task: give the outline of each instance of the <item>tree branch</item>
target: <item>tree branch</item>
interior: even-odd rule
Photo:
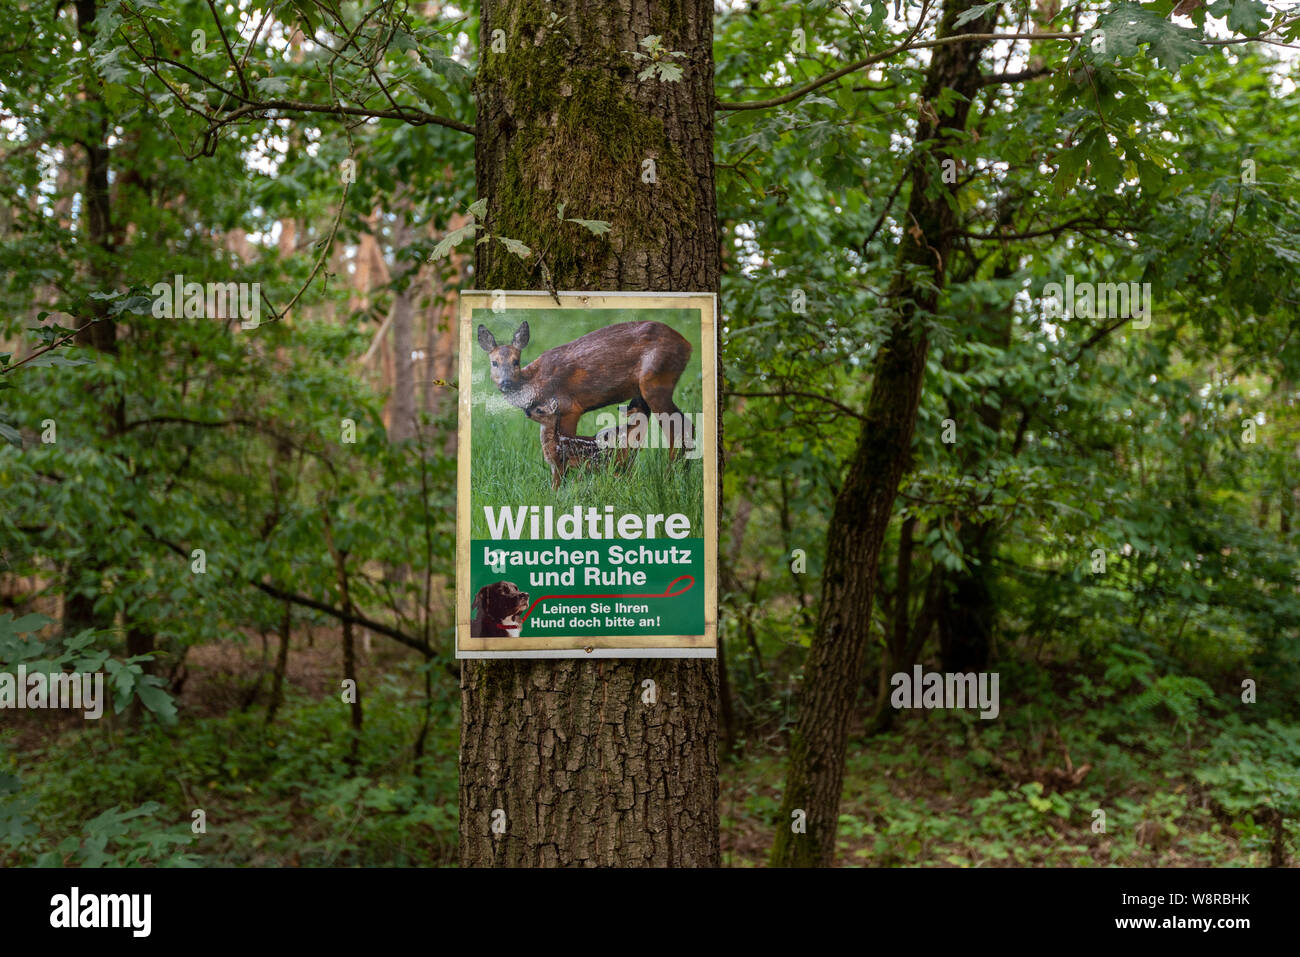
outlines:
[[[361,626],[386,636],[423,654],[430,659],[436,653],[429,645],[390,626],[354,613],[349,613],[317,600],[282,589],[275,585],[246,578],[247,583],[274,598],[319,611],[342,621]],[[149,527],[142,524],[141,528],[154,540],[187,560],[191,557],[182,547],[157,535]]]
[[[804,96],[825,85],[863,68],[890,58],[901,52],[937,47],[968,41],[1014,40],[1023,39],[1046,40],[1057,39],[1074,40],[1083,37],[1082,31],[1051,33],[961,34],[913,43],[910,38],[882,52],[855,62],[784,94],[764,100],[737,102],[718,101],[715,106],[718,111],[731,111],[761,109],[781,105]]]
[[[880,53],[869,56],[778,96],[763,100],[737,102],[717,101],[714,106],[718,111],[735,111],[767,108],[780,105],[802,97],[825,85],[863,68],[890,58],[901,52],[931,48],[973,40],[982,41],[1015,40],[1078,40],[1084,36],[1083,30],[1049,33],[961,34],[913,43],[910,38]],[[1269,35],[1300,20],[1296,17],[1280,22],[1259,35],[1218,40],[1197,39],[1202,46],[1222,46],[1255,42],[1276,42],[1269,39]],[[999,83],[1032,78],[1026,75],[1007,74],[1016,80],[999,77],[986,78],[987,83]]]
[[[84,325],[46,346],[37,350],[30,355],[18,362],[0,369],[0,375],[4,375],[29,362],[41,355],[52,350],[74,338],[78,334],[96,323],[103,321],[102,317],[91,320]]]
[[[826,403],[857,419],[865,421],[865,417],[860,413],[837,401],[821,394],[801,391],[755,392],[737,392],[728,390],[724,392],[725,396],[752,398],[763,397],[795,397],[812,399]]]
[[[958,230],[957,235],[968,239],[993,241],[1000,240],[1021,240],[1056,235],[1070,229],[1082,232],[1093,230],[1112,232],[1121,232],[1131,231],[1120,227],[1097,223],[1086,217],[1078,217],[1055,226],[1017,233],[1003,232],[978,233]]]
[[[414,126],[427,125],[438,125],[472,135],[476,135],[475,128],[457,120],[413,109],[383,110],[346,106],[339,104],[327,105],[291,100],[270,100],[259,102],[250,102],[219,117],[219,124],[224,125],[242,116],[267,110],[278,110],[305,113],[319,113],[340,116],[355,116],[365,118],[397,119]]]
[[[1053,72],[1050,68],[1042,67],[1020,71],[998,74],[985,75],[980,81],[980,86],[985,86],[1003,84],[1010,84],[1035,79]]]

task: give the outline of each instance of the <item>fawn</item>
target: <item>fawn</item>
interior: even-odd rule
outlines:
[[[570,467],[582,465],[588,467],[603,467],[612,462],[621,467],[630,463],[638,447],[643,443],[650,409],[638,396],[628,403],[628,421],[625,425],[606,427],[593,436],[568,435],[559,428],[558,401],[553,397],[524,410],[527,416],[540,424],[541,444],[544,458],[551,470],[553,490],[558,488],[564,475]]]

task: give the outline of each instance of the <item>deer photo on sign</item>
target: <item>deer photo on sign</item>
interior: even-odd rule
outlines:
[[[457,657],[713,657],[716,653],[716,300],[711,294],[591,293],[550,294],[497,292],[462,294],[457,535]]]

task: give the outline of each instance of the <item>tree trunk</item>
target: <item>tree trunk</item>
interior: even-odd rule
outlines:
[[[596,7],[571,0],[542,4],[527,0],[483,0],[476,153],[478,197],[487,201],[486,227],[494,234],[520,240],[543,256],[556,289],[716,291],[719,265],[712,154],[712,5],[701,0],[616,0]],[[460,858],[463,866],[718,866],[717,667],[705,659],[567,660],[463,661],[460,778]],[[480,289],[543,288],[542,269],[493,242],[477,246],[476,283]],[[685,53],[681,82],[638,81],[631,53],[647,35],[660,34],[667,49]],[[559,202],[568,216],[610,221],[611,233],[599,237],[556,219]],[[643,704],[644,679],[655,681],[657,704]],[[496,30],[503,30],[505,52],[491,51]]]
[[[993,522],[978,522],[972,517],[962,516],[958,534],[967,566],[958,572],[936,570],[946,584],[940,591],[937,617],[942,667],[945,672],[960,673],[985,670],[992,656],[996,609],[991,586],[991,564],[996,551],[997,529]],[[981,394],[971,408],[950,404],[950,415],[957,421],[966,420],[972,414],[978,418],[991,440],[988,446],[968,440],[958,446],[962,470],[968,474],[975,472],[1000,441],[1006,395],[997,403],[989,403],[987,394]],[[1009,301],[1005,307],[984,316],[977,336],[980,341],[1004,350],[1010,346],[1014,316],[1013,304]],[[1014,274],[1017,262],[1010,252],[1003,252],[992,273],[993,280],[1006,280]]]
[[[363,709],[356,666],[355,641],[351,617],[354,612],[350,597],[349,579],[347,569],[348,552],[339,550],[335,544],[328,506],[322,508],[323,526],[327,545],[335,562],[341,607],[348,617],[342,620],[342,638],[343,678],[351,684],[350,690],[352,695],[350,703],[351,741],[346,762],[354,768],[358,764],[360,741],[363,724]]]
[[[942,670],[953,673],[962,673],[985,670],[990,659],[996,608],[990,587],[993,529],[990,524],[971,524],[963,526],[959,534],[967,564],[963,571],[942,573],[949,583],[941,595],[936,623],[938,627]]]
[[[915,528],[918,520],[915,516],[909,516],[901,523],[899,537],[891,627],[884,646],[877,675],[877,693],[873,712],[868,724],[868,733],[884,732],[891,726],[894,713],[889,704],[890,679],[893,674],[911,665],[903,663],[911,632],[910,598]]]
[[[910,168],[911,189],[895,274],[888,295],[895,314],[890,333],[873,363],[873,385],[859,439],[829,523],[818,628],[805,664],[798,716],[790,740],[790,765],[770,863],[776,866],[827,866],[832,863],[849,730],[856,708],[881,550],[900,480],[908,464],[928,349],[927,325],[932,319],[954,240],[955,217],[950,204],[952,188],[939,177],[946,154],[943,138],[964,128],[971,98],[980,86],[979,60],[987,41],[973,41],[934,48],[923,89],[916,150]],[[990,33],[995,11],[957,28],[954,20],[973,5],[973,0],[948,0],[938,34]],[[951,114],[939,117],[934,103],[947,88],[957,91]],[[804,811],[805,833],[795,833],[791,824]]]
[[[407,209],[398,210],[393,236],[393,245],[395,252],[393,274],[398,277],[391,306],[392,328],[393,378],[389,402],[390,414],[389,437],[392,442],[409,440],[415,435],[416,409],[413,322],[413,299],[419,283],[419,267],[403,269],[395,254],[409,242],[411,233],[407,219]]]
[[[729,757],[736,743],[737,734],[732,695],[729,681],[723,636],[719,634],[717,640],[717,653],[719,704],[721,723],[721,739],[719,751],[720,759]]]
[[[269,701],[264,723],[269,726],[273,723],[277,712],[283,701],[283,688],[287,670],[288,656],[291,637],[292,607],[291,603],[285,601],[279,632],[279,645],[273,674]]]
[[[88,119],[82,144],[87,154],[84,184],[85,222],[88,276],[98,290],[107,290],[116,279],[111,259],[114,253],[115,239],[111,216],[110,167],[110,150],[108,146],[109,114],[96,83],[90,83],[83,90]],[[111,612],[94,610],[101,587],[103,560],[88,556],[66,568],[63,590],[65,597],[61,624],[64,636],[72,636],[85,629],[109,630],[115,619]],[[79,332],[75,339],[77,345],[94,349],[110,355],[117,354],[115,321],[109,316],[107,300],[91,300],[90,307],[96,322]],[[109,441],[124,427],[124,402],[121,396],[105,395],[102,386],[87,386],[89,399],[102,407],[102,432]],[[95,38],[96,0],[78,0],[75,5],[78,31],[84,48],[89,48]]]

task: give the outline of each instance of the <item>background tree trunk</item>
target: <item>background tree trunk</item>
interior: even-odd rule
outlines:
[[[992,589],[993,576],[992,565],[997,549],[998,528],[993,521],[980,521],[977,514],[959,515],[960,525],[958,535],[968,565],[959,572],[936,569],[945,585],[940,589],[937,616],[942,670],[951,674],[985,670],[993,653],[997,608]],[[972,404],[955,398],[949,402],[950,416],[961,425],[978,420],[989,439],[987,446],[975,441],[959,442],[957,449],[963,472],[970,474],[980,472],[982,460],[996,452],[1001,436],[1005,395],[994,404],[984,392]],[[1005,351],[1011,342],[1014,311],[1009,301],[1005,308],[992,310],[982,317],[977,339]],[[993,280],[1005,280],[1013,276],[1018,262],[1009,252],[1003,252],[992,271]],[[1009,214],[1001,222],[1011,223]],[[995,391],[1001,387],[993,384],[989,389]]]
[[[83,90],[88,120],[82,145],[86,152],[84,187],[84,234],[87,241],[87,278],[96,291],[111,288],[114,278],[112,261],[115,245],[109,177],[111,153],[108,145],[109,113],[96,84],[90,83]],[[65,571],[64,600],[61,625],[64,636],[72,636],[86,629],[109,630],[114,624],[113,613],[94,607],[101,591],[104,562],[93,554],[87,554],[82,561],[71,563]],[[90,307],[95,321],[76,336],[76,344],[110,355],[117,354],[116,324],[105,300],[91,300]],[[88,399],[102,407],[101,434],[109,442],[123,429],[125,409],[123,397],[102,386],[88,385]],[[97,8],[96,0],[78,0],[75,5],[78,30],[87,49],[95,40]]]
[[[932,321],[953,243],[955,218],[948,187],[939,177],[946,154],[943,138],[964,129],[971,99],[980,84],[979,60],[987,41],[970,41],[935,48],[923,90],[916,148],[910,171],[911,189],[897,266],[888,295],[895,314],[890,333],[874,360],[872,390],[856,449],[835,502],[829,527],[818,628],[805,664],[798,715],[790,740],[790,765],[770,863],[776,866],[827,866],[832,863],[849,730],[860,690],[864,651],[869,636],[880,553],[891,517],[898,484],[908,465],[928,346],[927,324]],[[953,21],[973,4],[972,0],[948,0],[938,35],[990,32],[993,18],[989,13],[957,28]],[[940,118],[934,103],[945,89],[956,90],[952,112]],[[806,814],[806,833],[792,833],[791,820],[797,809]]]
[[[717,291],[719,260],[713,174],[712,5],[702,1],[619,0],[593,7],[573,0],[544,4],[521,0],[483,0],[476,157],[478,196],[488,202],[486,225],[495,234],[521,240],[543,256],[557,289]],[[463,866],[716,866],[720,863],[717,806],[717,670],[715,661],[698,659],[463,661],[460,779],[460,853]],[[542,269],[492,242],[477,247],[476,283],[480,289],[542,288]],[[638,81],[630,53],[648,34],[660,35],[666,48],[687,54],[681,82]],[[609,236],[598,237],[556,219],[559,202],[569,216],[610,221]],[[657,705],[642,704],[642,681],[656,681]],[[495,30],[504,30],[505,52],[491,52]],[[492,834],[493,815],[504,810],[505,833]],[[654,182],[645,182],[646,160],[653,160]]]
[[[392,390],[389,401],[389,439],[394,442],[409,440],[414,436],[416,422],[415,367],[413,357],[413,298],[417,290],[419,266],[405,270],[395,261],[393,273],[401,277],[391,303],[393,368]],[[394,251],[401,250],[409,241],[411,236],[406,209],[398,211],[394,232]]]

